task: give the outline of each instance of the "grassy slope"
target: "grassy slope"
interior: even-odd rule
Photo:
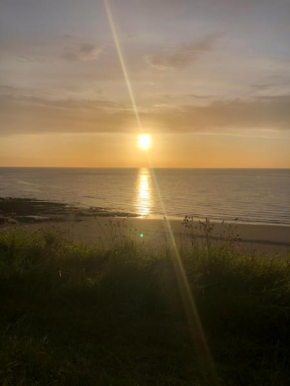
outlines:
[[[131,241],[121,237],[112,238],[109,249],[104,247],[98,250],[79,245],[71,245],[60,237],[49,233],[29,235],[15,230],[0,234],[0,385],[7,385],[178,385],[212,385],[203,369],[199,353],[190,337],[188,325],[180,297],[170,250],[151,251],[137,246]],[[285,259],[242,255],[226,243],[220,246],[205,244],[201,246],[195,244],[181,250],[182,261],[202,320],[215,363],[220,385],[288,385],[290,377],[290,266]]]

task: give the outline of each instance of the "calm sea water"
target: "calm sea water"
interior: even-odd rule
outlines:
[[[71,169],[39,168],[0,168],[0,197],[22,197],[58,201],[81,205],[102,207],[106,209],[137,213],[141,216],[163,216],[182,217],[187,214],[200,218],[208,217],[214,219],[233,220],[237,218],[241,221],[248,222],[280,224],[290,224],[290,170],[202,169],[156,169],[153,174],[149,169]]]

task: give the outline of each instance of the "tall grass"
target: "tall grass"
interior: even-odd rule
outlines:
[[[52,233],[26,233],[19,230],[11,230],[0,232],[0,385],[210,385],[207,375],[203,370],[198,353],[190,337],[187,321],[180,296],[170,248],[157,249],[147,248],[140,244],[119,225],[112,225],[107,241],[98,248],[68,242],[63,236]],[[191,234],[190,242],[180,243],[180,255],[193,293],[215,364],[220,385],[288,385],[290,377],[290,268],[288,259],[243,254],[236,245],[236,237],[229,230],[219,243],[209,237],[212,230],[210,223],[201,224],[204,234],[203,240],[196,241],[189,222],[186,228]]]

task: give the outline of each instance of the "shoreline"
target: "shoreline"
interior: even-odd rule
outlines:
[[[170,228],[176,240],[186,237],[198,239],[203,239],[204,235],[200,226],[204,221],[194,218],[151,217],[143,218],[134,213],[114,212],[101,208],[74,206],[63,203],[31,199],[0,198],[0,230],[13,226],[30,230],[55,230],[66,234],[70,240],[83,243],[94,244],[105,238],[104,229],[109,233],[109,228],[115,224],[122,227],[135,239],[153,246],[159,245],[169,240],[170,236]],[[290,225],[235,222],[210,220],[210,224],[213,228],[209,237],[217,241],[229,235],[247,251],[257,250],[268,253],[279,253],[288,254],[290,250]]]
[[[70,241],[93,246],[97,246],[104,243],[110,244],[114,237],[122,237],[124,234],[135,240],[138,245],[154,248],[162,248],[171,245],[171,238],[168,229],[168,224],[176,243],[188,242],[192,239],[199,243],[204,242],[205,236],[203,232],[199,227],[199,222],[193,222],[193,230],[185,228],[182,221],[178,220],[133,218],[111,217],[88,217],[86,218],[81,218],[77,221],[70,221],[33,224],[22,224],[21,227],[29,231],[51,231],[62,234]],[[277,226],[238,224],[233,224],[225,223],[225,225],[209,222],[214,227],[209,239],[215,242],[223,241],[223,239],[232,238],[234,245],[243,252],[251,254],[256,252],[264,254],[289,256],[290,250],[290,227]]]
[[[137,213],[110,209],[109,208],[70,203],[61,201],[55,201],[33,198],[11,197],[0,197],[0,225],[3,224],[3,219],[9,219],[17,220],[21,223],[31,223],[25,219],[36,220],[33,222],[52,221],[50,222],[71,220],[73,216],[102,217],[135,218],[147,220],[162,220],[165,218],[169,221],[182,221],[186,218],[191,219],[195,222],[204,221],[208,218],[212,224],[220,224],[224,223],[229,224],[264,226],[290,227],[290,223],[255,221],[251,221],[243,220],[237,217],[236,219],[219,218],[208,216],[204,217],[191,215],[175,216],[170,215],[168,216],[157,214],[152,214],[144,216]],[[5,207],[7,204],[8,210]],[[13,213],[10,209],[13,208]]]
[[[152,215],[145,216],[147,217],[137,215],[132,217],[143,219],[154,220],[162,220],[165,218],[169,221],[183,221],[185,217],[189,218],[193,218],[194,222],[198,223],[199,221],[203,222],[207,219],[209,219],[211,223],[218,224],[222,224],[223,222],[227,224],[249,225],[252,226],[252,225],[259,226],[270,226],[285,227],[289,227],[290,229],[290,224],[288,223],[273,222],[255,221],[249,221],[237,219],[238,220],[224,219],[219,219],[212,217],[208,216],[206,217],[192,216],[188,216],[184,215],[183,217],[173,216],[168,216],[156,215],[152,214]]]
[[[116,211],[110,211],[101,207],[92,207],[80,205],[73,205],[68,203],[44,200],[32,198],[24,198],[0,197],[0,224],[11,223],[31,223],[54,222],[73,221],[77,218],[98,216],[99,217],[136,217],[137,215],[133,213]]]

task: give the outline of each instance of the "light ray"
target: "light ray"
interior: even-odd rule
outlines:
[[[164,215],[164,221],[167,232],[167,237],[171,245],[173,254],[172,258],[177,278],[182,299],[185,309],[191,334],[196,346],[196,348],[206,372],[206,377],[212,386],[218,386],[219,383],[213,358],[210,351],[196,305],[187,277],[172,229],[170,222],[167,217],[167,213],[154,169],[151,165],[150,171],[151,170],[153,180],[159,200],[161,204]]]
[[[214,363],[206,338],[194,299],[177,246],[170,222],[168,221],[165,207],[155,172],[148,153],[147,154],[148,164],[150,169],[157,194],[161,204],[164,215],[164,219],[167,232],[167,236],[172,247],[173,255],[173,261],[181,295],[185,309],[192,337],[194,340],[198,354],[200,355],[200,359],[205,368],[206,374],[205,374],[212,386],[216,386],[219,385]],[[139,130],[139,131],[143,132],[142,125],[138,109],[123,55],[108,0],[103,0],[104,2],[109,22],[114,41],[129,94],[135,115]]]
[[[137,123],[140,131],[142,131],[142,126],[135,98],[128,74],[124,57],[118,37],[115,26],[110,6],[108,0],[104,0],[104,2],[109,22],[114,41],[122,70],[123,72],[128,91],[132,104]]]

